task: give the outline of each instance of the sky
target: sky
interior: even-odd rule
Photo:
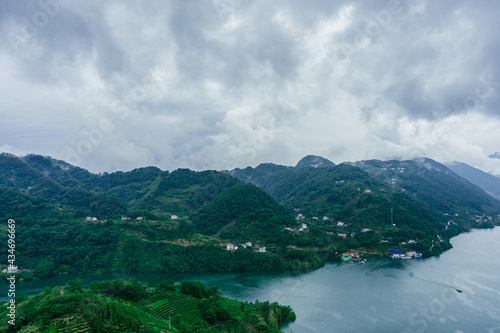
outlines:
[[[33,153],[51,156],[96,172],[109,172],[153,165],[165,170],[181,168],[222,170],[257,165],[265,162],[294,165],[307,154],[320,155],[336,163],[372,159],[406,159],[428,157],[444,163],[460,161],[494,174],[500,175],[500,160],[487,157],[500,150],[500,1],[411,1],[330,1],[170,0],[129,1],[99,0],[2,0],[0,4],[0,151],[21,155]]]

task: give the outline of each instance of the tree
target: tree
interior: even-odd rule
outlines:
[[[82,282],[80,278],[76,278],[67,282],[66,287],[70,292],[80,292],[84,289],[83,288]]]

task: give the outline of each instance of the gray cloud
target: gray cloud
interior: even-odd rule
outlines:
[[[153,165],[163,168],[225,169],[267,162],[293,164],[305,154],[319,154],[338,162],[355,159],[429,156],[443,161],[457,159],[499,174],[500,165],[486,156],[498,150],[500,91],[500,23],[496,17],[500,4],[487,1],[396,1],[372,2],[348,1],[311,1],[307,2],[219,0],[210,1],[107,1],[35,0],[0,2],[0,149],[18,154],[31,153],[50,154],[95,171],[108,171]]]

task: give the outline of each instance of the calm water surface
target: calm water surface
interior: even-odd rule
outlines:
[[[95,280],[136,277],[141,281],[153,284],[169,278],[179,281],[186,279],[197,280],[220,288],[225,296],[243,301],[268,300],[292,306],[297,315],[297,321],[282,329],[287,332],[431,332],[500,332],[500,227],[492,230],[478,230],[452,238],[453,249],[444,253],[440,257],[423,260],[405,260],[397,264],[391,260],[379,260],[369,261],[365,264],[328,264],[323,268],[308,273],[225,273],[203,274],[137,274],[133,275],[105,274],[97,276],[80,276],[85,284]],[[38,281],[17,283],[17,291],[31,295],[43,291],[44,287],[64,284],[76,276],[66,275]],[[6,285],[0,285],[2,291],[7,289]]]

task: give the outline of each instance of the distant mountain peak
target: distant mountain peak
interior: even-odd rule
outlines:
[[[308,167],[308,166],[316,168],[329,167],[335,166],[335,164],[329,160],[324,158],[320,156],[312,155],[307,155],[299,161],[295,167],[298,168]]]
[[[500,152],[496,152],[492,154],[488,156],[488,157],[496,159],[500,159]]]

